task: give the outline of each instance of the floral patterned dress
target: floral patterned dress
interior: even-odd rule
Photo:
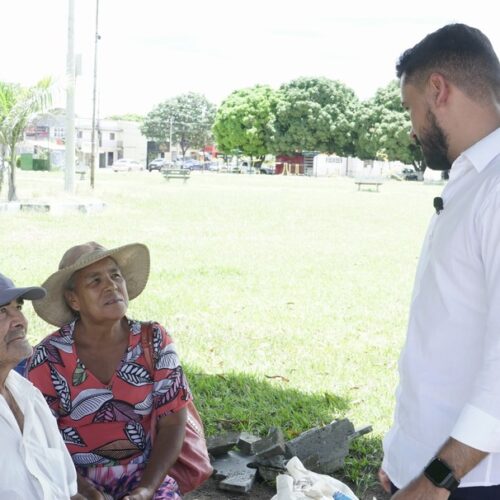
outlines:
[[[27,376],[41,391],[58,422],[58,426],[78,472],[90,481],[110,498],[121,498],[137,485],[151,451],[152,409],[157,419],[186,406],[191,397],[189,388],[170,336],[158,323],[153,323],[153,351],[155,362],[154,376],[150,373],[141,343],[141,336],[150,325],[129,319],[129,345],[109,384],[104,384],[93,375],[78,358],[73,337],[76,321],[68,324],[44,339],[35,349],[29,364]],[[155,495],[155,500],[170,498],[181,498],[176,481],[168,476]]]

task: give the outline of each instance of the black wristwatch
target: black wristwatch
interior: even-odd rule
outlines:
[[[460,481],[456,479],[451,468],[441,459],[435,456],[424,469],[424,474],[435,486],[449,490],[451,492],[455,490],[459,485]]]

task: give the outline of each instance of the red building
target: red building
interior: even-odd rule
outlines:
[[[275,164],[276,168],[276,174],[287,174],[304,175],[304,154],[296,154],[292,156],[290,155],[277,155]]]

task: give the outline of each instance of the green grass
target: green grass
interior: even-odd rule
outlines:
[[[281,426],[288,437],[340,417],[349,417],[356,427],[372,423],[374,432],[356,441],[343,473],[360,491],[372,484],[381,453],[380,439],[391,423],[399,351],[403,342],[412,282],[424,232],[440,187],[408,182],[387,181],[378,192],[356,191],[352,179],[238,175],[194,173],[186,184],[175,179],[167,183],[157,172],[115,173],[98,171],[93,194],[84,181],[78,181],[78,194],[100,199],[109,205],[102,213],[57,215],[26,213],[0,213],[2,256],[0,271],[15,278],[18,284],[40,283],[56,269],[63,252],[70,246],[93,239],[109,247],[136,241],[145,242],[151,250],[152,270],[146,291],[130,304],[130,316],[140,319],[154,319],[165,325],[174,336],[209,434],[222,428],[243,429],[264,435],[272,425]],[[62,196],[63,180],[60,173],[18,172],[19,198]],[[27,309],[33,342],[52,330]]]

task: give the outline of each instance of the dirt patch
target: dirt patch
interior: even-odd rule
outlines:
[[[245,500],[249,499],[254,500],[270,500],[276,492],[275,486],[260,482],[256,482],[248,494],[240,494],[223,491],[217,488],[217,482],[211,478],[198,490],[184,496],[184,500]],[[360,500],[387,500],[391,497],[385,493],[380,487],[377,487],[360,497]]]

